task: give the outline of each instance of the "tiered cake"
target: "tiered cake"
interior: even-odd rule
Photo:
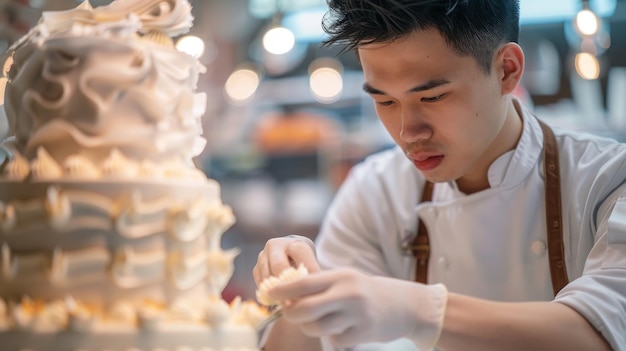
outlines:
[[[6,91],[5,106],[13,136],[2,143],[0,174],[0,346],[3,351],[57,351],[198,350],[233,351],[256,350],[257,335],[254,327],[266,313],[255,303],[238,299],[228,304],[220,296],[231,276],[237,250],[221,250],[221,234],[235,222],[231,209],[221,203],[219,185],[194,167],[192,160],[204,146],[199,118],[205,113],[206,96],[195,92],[198,76],[204,69],[196,59],[175,49],[172,38],[189,30],[192,20],[189,3],[185,0],[119,0],[105,7],[92,8],[87,1],[74,10],[44,13],[39,25],[9,51],[13,54]]]

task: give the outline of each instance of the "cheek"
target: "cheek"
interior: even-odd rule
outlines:
[[[471,155],[475,154],[477,148],[481,148],[484,141],[484,133],[489,126],[487,125],[483,115],[484,111],[478,110],[472,104],[465,104],[461,107],[449,112],[454,116],[448,119],[446,125],[439,125],[442,141],[455,154],[460,158],[460,161],[470,158]]]
[[[401,127],[401,118],[397,114],[393,113],[392,108],[382,108],[376,107],[376,112],[379,119],[383,125],[387,130],[394,138],[400,133]]]

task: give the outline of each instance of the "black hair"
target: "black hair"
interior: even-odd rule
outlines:
[[[356,50],[360,45],[397,40],[417,30],[437,29],[445,39],[449,46],[462,56],[472,56],[488,73],[491,68],[491,60],[494,53],[502,44],[509,42],[518,42],[519,32],[519,0],[327,0],[329,10],[324,16],[322,27],[329,37],[323,44],[346,44],[344,50]]]

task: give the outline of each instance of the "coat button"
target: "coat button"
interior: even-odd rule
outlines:
[[[441,267],[445,269],[449,267],[450,266],[450,262],[448,258],[444,256],[442,256],[438,258],[438,263]]]
[[[539,240],[532,242],[531,248],[532,252],[536,255],[539,256],[545,253],[546,251],[546,245],[544,241]]]

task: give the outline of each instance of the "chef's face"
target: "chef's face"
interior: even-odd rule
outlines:
[[[426,178],[435,182],[456,180],[460,184],[465,181],[486,180],[488,167],[499,155],[515,147],[521,131],[521,123],[508,95],[515,87],[523,69],[523,54],[516,44],[505,44],[494,55],[491,71],[487,73],[472,56],[461,56],[446,44],[445,39],[434,29],[415,32],[395,41],[362,45],[357,49],[364,73],[365,81],[364,88],[374,100],[379,117],[394,140]]]

